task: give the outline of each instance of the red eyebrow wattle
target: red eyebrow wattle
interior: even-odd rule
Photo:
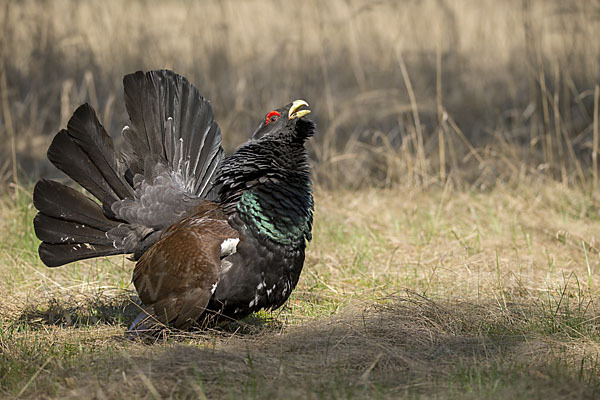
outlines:
[[[265,126],[269,124],[271,116],[280,116],[280,113],[276,111],[272,111],[268,113],[266,117]]]

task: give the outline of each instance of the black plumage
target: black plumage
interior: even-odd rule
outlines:
[[[227,158],[221,146],[221,134],[210,105],[186,79],[169,70],[130,73],[124,79],[125,101],[131,124],[123,128],[124,146],[120,152],[115,151],[111,138],[99,122],[93,109],[86,104],[78,108],[65,129],[56,134],[47,154],[50,161],[95,197],[100,204],[78,191],[54,181],[40,180],[34,190],[34,204],[39,211],[34,220],[36,234],[42,242],[38,251],[44,263],[52,267],[87,258],[118,254],[131,254],[137,262],[133,275],[133,282],[143,304],[143,310],[130,328],[134,333],[153,328],[155,322],[186,328],[206,318],[241,318],[261,308],[274,309],[284,304],[298,281],[304,262],[306,244],[311,238],[313,203],[309,163],[305,143],[315,132],[315,124],[306,118],[308,103],[298,100],[267,114],[249,141]]]

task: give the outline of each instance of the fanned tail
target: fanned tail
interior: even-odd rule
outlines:
[[[168,70],[156,70],[144,73],[140,71],[124,76],[125,101],[132,125],[123,130],[126,145],[125,158],[133,173],[143,175],[146,181],[152,180],[156,175],[155,165],[165,165],[169,171],[179,174],[186,192],[202,198],[211,198],[210,193],[215,193],[211,184],[211,179],[224,156],[224,152],[221,146],[221,134],[219,126],[215,123],[211,104],[199,94],[198,90],[183,77]]]
[[[112,140],[98,120],[94,111],[88,104],[84,104],[75,111],[67,126],[56,135],[48,151],[48,159],[58,168],[100,200],[102,206],[80,192],[54,181],[42,180],[37,183],[34,190],[34,205],[40,211],[33,222],[37,237],[43,241],[39,249],[40,257],[45,264],[52,267],[87,258],[124,253],[126,250],[123,239],[109,235],[109,231],[118,227],[120,223],[110,208],[112,204],[124,198],[135,195],[133,189],[124,178],[124,165],[117,159]]]
[[[40,180],[34,190],[34,204],[39,211],[34,221],[35,232],[42,241],[38,252],[44,264],[54,267],[82,259],[108,255],[133,253],[136,260],[159,238],[162,230],[183,217],[203,199],[214,199],[216,195],[213,179],[219,165],[224,157],[220,130],[214,119],[211,106],[186,79],[170,71],[139,71],[124,77],[125,100],[131,123],[122,130],[125,145],[122,152],[116,152],[111,138],[97,119],[95,111],[87,104],[80,106],[74,113],[67,126],[56,135],[48,151],[48,158],[56,166],[95,197],[99,203],[76,190],[54,181]]]
[[[43,241],[39,248],[39,256],[47,266],[54,267],[79,260],[94,257],[121,254],[125,252],[125,248],[114,239],[110,239],[107,234],[112,229],[118,227],[119,223],[107,218],[98,204],[78,191],[51,180],[41,180],[36,184],[33,197],[35,206],[39,211],[34,220],[35,232],[39,239]]]

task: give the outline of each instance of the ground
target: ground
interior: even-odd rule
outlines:
[[[597,161],[600,150],[600,39],[600,2],[574,0],[424,0],[420,1],[308,0],[281,5],[279,0],[196,2],[173,0],[34,1],[0,1],[0,398],[409,398],[544,398],[599,398],[600,175]],[[300,283],[284,308],[213,330],[193,333],[169,332],[157,344],[124,340],[123,333],[138,310],[131,279],[133,264],[124,257],[86,261],[49,270],[39,261],[32,225],[31,180],[59,176],[45,157],[50,142],[80,104],[90,103],[119,149],[119,133],[128,120],[123,102],[122,78],[126,73],[167,67],[187,77],[212,104],[228,155],[245,140],[270,110],[300,98],[308,101],[319,131],[309,143],[317,198],[314,231]]]
[[[2,198],[0,205],[0,396],[8,398],[75,398],[79,397],[116,398],[415,398],[592,398],[600,396],[600,315],[597,301],[600,269],[598,197],[587,191],[549,182],[510,186],[497,185],[489,191],[456,190],[452,188],[334,191],[317,188],[314,234],[299,285],[285,307],[272,313],[262,312],[241,322],[202,332],[169,332],[156,343],[124,340],[123,333],[136,312],[136,296],[130,281],[133,263],[121,257],[80,262],[54,269],[47,268],[38,260],[31,221],[35,213],[28,190]]]

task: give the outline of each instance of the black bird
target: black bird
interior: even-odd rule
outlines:
[[[306,102],[301,99],[268,113],[250,139],[227,158],[221,146],[221,134],[210,105],[185,78],[167,70],[132,73],[124,77],[125,102],[131,123],[122,130],[124,145],[122,151],[116,152],[111,139],[88,104],[81,105],[74,113],[67,126],[56,135],[48,151],[50,161],[95,197],[97,201],[74,189],[52,180],[39,180],[33,192],[34,205],[39,211],[34,220],[35,231],[40,241],[39,256],[47,266],[54,267],[87,258],[119,254],[131,254],[136,263],[132,279],[144,307],[129,330],[136,334],[160,323],[185,330],[210,316],[238,319],[260,309],[276,309],[285,303],[297,283],[304,263],[306,243],[311,240],[313,204],[309,163],[305,143],[315,132],[315,124],[305,117],[310,111]]]

